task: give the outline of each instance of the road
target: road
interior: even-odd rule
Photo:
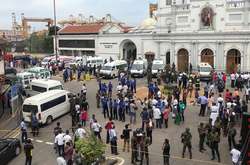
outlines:
[[[153,129],[153,144],[149,148],[150,156],[150,164],[163,164],[162,152],[161,148],[165,138],[167,138],[170,140],[171,150],[171,155],[170,164],[173,165],[183,165],[181,164],[190,165],[209,165],[218,164],[217,161],[211,161],[211,151],[206,147],[207,151],[203,153],[200,153],[198,147],[199,140],[198,136],[197,127],[200,122],[207,122],[209,118],[205,117],[198,117],[199,110],[198,106],[189,105],[185,113],[185,123],[178,126],[174,124],[172,119],[169,120],[169,128],[157,129]],[[56,124],[56,122],[60,122],[64,130],[71,128],[71,119],[70,115],[65,115],[52,123],[52,125],[41,127],[39,137],[34,138],[30,135],[29,137],[32,138],[33,142],[35,148],[33,152],[33,165],[55,165],[57,156],[54,152],[53,147],[53,143],[54,139],[53,130]],[[90,105],[90,109],[89,116],[95,113],[98,121],[103,127],[106,122],[101,114],[101,110],[96,108],[96,101],[95,96],[97,89],[97,84],[96,80],[91,80],[86,83],[88,91],[87,94],[88,101]],[[181,159],[182,148],[182,144],[180,138],[181,133],[185,130],[186,127],[189,127],[193,136],[192,140],[193,152],[193,159]],[[221,137],[220,148],[219,148],[221,155],[221,165],[231,165],[230,157],[227,144],[227,138]],[[81,86],[81,82],[73,81],[64,84],[65,89],[70,91],[76,93],[80,92]],[[131,153],[122,152],[122,142],[119,138],[118,149],[119,147],[119,157],[125,160],[124,165],[130,165],[130,157]],[[12,165],[19,165],[26,160],[23,151],[22,154],[12,160],[9,164]],[[116,128],[118,132],[118,138],[125,124],[121,122],[115,121]],[[147,80],[143,79],[138,79],[137,84],[138,88],[141,86],[145,86]],[[136,125],[132,125],[132,129],[140,128],[141,122],[137,114],[138,121]],[[106,148],[106,155],[110,156],[110,148],[108,145]],[[106,135],[105,130],[102,133],[102,138],[105,139]],[[20,134],[16,133],[13,135],[20,139]],[[62,80],[60,77],[54,77],[54,79]],[[112,80],[112,82],[116,83],[116,80]],[[186,153],[186,157],[188,158],[188,153]],[[104,80],[108,82],[110,80]]]

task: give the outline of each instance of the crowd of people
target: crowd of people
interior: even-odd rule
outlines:
[[[168,123],[171,118],[175,125],[185,124],[185,113],[186,109],[198,105],[200,106],[200,117],[208,117],[209,121],[206,123],[202,122],[197,125],[197,129],[199,136],[199,150],[202,154],[205,150],[205,143],[211,150],[212,156],[211,160],[217,159],[219,163],[221,160],[219,146],[222,136],[228,138],[228,148],[233,157],[232,162],[236,165],[239,159],[241,147],[241,143],[237,137],[238,132],[238,128],[243,112],[247,112],[250,92],[249,80],[250,78],[249,74],[242,74],[234,73],[229,76],[230,82],[230,88],[227,84],[228,78],[224,73],[213,73],[211,81],[207,82],[204,88],[201,85],[200,79],[198,75],[193,76],[183,73],[178,75],[176,84],[171,91],[163,95],[158,82],[152,82],[148,84],[148,96],[142,99],[136,96],[137,88],[137,83],[135,78],[130,78],[127,74],[121,73],[117,80],[119,84],[115,87],[111,81],[107,84],[97,77],[98,87],[96,94],[96,107],[101,110],[95,113],[102,113],[107,122],[103,127],[97,120],[95,114],[89,115],[89,109],[90,109],[87,96],[87,87],[83,83],[81,92],[71,99],[71,105],[72,127],[73,136],[70,136],[69,130],[63,130],[58,122],[54,130],[55,140],[55,150],[59,156],[57,162],[64,162],[67,164],[80,164],[79,158],[80,156],[74,148],[74,142],[87,136],[87,128],[100,140],[110,145],[111,149],[111,154],[119,155],[117,142],[120,138],[123,142],[122,152],[131,152],[131,163],[149,164],[149,148],[153,143],[153,133],[154,129],[165,129],[170,127]],[[184,132],[180,134],[180,140],[183,146],[182,156],[184,159],[186,150],[188,149],[190,159],[192,159],[192,135],[189,127]],[[166,137],[162,147],[162,153],[164,165],[169,165],[171,142]],[[117,132],[115,123],[124,123],[124,128],[121,132]],[[26,126],[21,124],[23,139],[27,141],[27,134],[25,134]],[[134,125],[141,121],[141,126],[133,131],[129,125]],[[104,128],[106,131],[106,140],[102,137]],[[189,102],[194,104],[189,106]],[[29,150],[34,149],[29,146]]]

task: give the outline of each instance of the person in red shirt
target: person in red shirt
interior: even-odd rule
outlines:
[[[228,102],[230,101],[230,93],[229,89],[226,89],[226,91],[224,97],[225,101]]]
[[[108,122],[106,123],[105,128],[107,130],[106,143],[107,145],[110,141],[110,139],[109,134],[110,128],[111,130],[114,124],[114,122],[113,122],[111,117],[110,117]]]
[[[88,113],[86,109],[84,109],[81,114],[81,118],[82,126],[86,127],[84,126],[86,126],[86,122],[88,118]]]
[[[226,82],[227,78],[226,73],[221,73],[223,74],[222,78],[225,84],[226,84]]]

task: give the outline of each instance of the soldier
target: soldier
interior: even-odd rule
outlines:
[[[234,148],[236,144],[235,139],[235,137],[237,133],[236,129],[235,129],[233,124],[230,124],[229,127],[228,133],[228,137],[229,151],[231,151],[232,147],[233,144],[233,148]]]
[[[163,151],[164,165],[169,165],[170,151],[170,146],[168,138],[167,140],[166,138],[162,148]]]
[[[210,133],[211,139],[211,145],[212,155],[212,159],[210,160],[214,160],[215,158],[215,152],[216,152],[218,160],[219,163],[220,161],[220,157],[219,148],[220,136],[218,132],[217,132],[215,128],[214,127]]]
[[[131,138],[131,152],[132,150],[131,154],[132,152],[131,157],[131,164],[136,164],[137,158],[137,149],[138,151],[137,144],[137,140],[136,133],[134,130],[133,135]]]
[[[186,128],[186,131],[181,134],[181,140],[183,144],[183,147],[182,158],[184,158],[185,150],[186,152],[186,147],[188,147],[188,150],[190,155],[190,159],[192,159],[192,149],[191,151],[192,147],[191,140],[192,140],[192,136],[190,132],[190,129],[188,128]]]
[[[195,79],[194,77],[195,81],[195,86],[196,90],[200,91],[200,79],[199,75],[195,75]]]
[[[199,151],[203,153],[203,151],[207,151],[204,149],[204,142],[206,135],[206,128],[204,127],[204,123],[200,123],[199,128],[198,126],[199,139],[200,137],[199,146]]]
[[[221,133],[222,123],[219,117],[217,117],[215,121],[214,126],[215,130],[217,131],[220,136]]]
[[[144,156],[145,154],[146,164],[147,165],[149,165],[149,155],[148,151],[149,153],[148,146],[150,145],[150,141],[149,137],[147,137],[145,133],[143,133],[142,142],[140,146],[141,147],[141,151],[140,156],[141,156],[141,160],[140,164],[142,165],[143,164]]]

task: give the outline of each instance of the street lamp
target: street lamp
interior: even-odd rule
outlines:
[[[57,45],[57,29],[56,14],[56,4],[55,0],[53,0],[53,7],[54,11],[53,9],[54,13],[54,32],[55,46],[55,50],[56,62],[56,66],[58,66],[58,55],[57,48],[58,50]]]

